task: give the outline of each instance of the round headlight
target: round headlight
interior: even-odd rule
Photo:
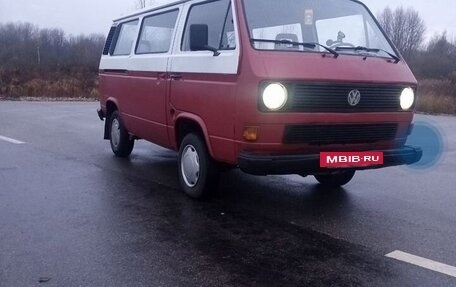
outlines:
[[[279,83],[270,83],[265,89],[262,96],[264,105],[271,111],[275,111],[279,110],[284,107],[286,103],[288,98],[288,94],[287,90],[285,86]]]
[[[408,110],[413,106],[415,99],[415,97],[414,92],[412,88],[405,88],[402,92],[400,98],[400,104],[402,109],[404,110]]]

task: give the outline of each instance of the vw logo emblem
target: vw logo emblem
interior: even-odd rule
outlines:
[[[361,99],[361,94],[359,90],[355,89],[353,90],[351,90],[348,95],[348,102],[350,106],[354,107],[358,105]]]

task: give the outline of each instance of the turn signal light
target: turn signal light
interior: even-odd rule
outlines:
[[[254,142],[258,140],[258,127],[246,127],[244,130],[243,136],[246,141]]]

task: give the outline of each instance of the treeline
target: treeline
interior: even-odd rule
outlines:
[[[434,36],[425,48],[416,51],[408,62],[413,71],[418,79],[419,84],[418,93],[417,110],[421,112],[432,113],[456,114],[456,42],[448,39],[446,33]]]
[[[418,78],[431,78],[435,79],[452,78],[455,71],[456,73],[456,39],[448,39],[446,32],[436,35],[426,44],[425,38],[426,26],[424,21],[416,10],[412,8],[407,8],[399,7],[393,10],[388,7],[377,15],[380,24],[386,33],[407,61]]]
[[[69,36],[59,29],[41,29],[34,25],[27,23],[9,23],[0,25],[0,97],[12,98],[29,97],[44,97],[55,98],[59,97],[78,98],[92,98],[97,96],[97,76],[99,60],[105,39],[103,35],[75,36]]]
[[[410,67],[419,81],[417,110],[423,112],[456,114],[456,39],[449,39],[445,32],[439,35],[435,35],[426,43],[424,35],[426,30],[426,26],[424,21],[415,9],[399,7],[394,10],[387,8],[377,15],[380,24],[398,49],[407,61]]]
[[[416,50],[408,62],[418,78],[422,79],[426,78],[439,79],[447,79],[452,80],[456,83],[456,40],[450,41],[448,38],[446,33],[434,36],[424,49]]]

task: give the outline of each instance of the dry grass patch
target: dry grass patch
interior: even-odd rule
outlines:
[[[416,110],[420,112],[438,114],[456,114],[456,81],[446,80],[440,80],[426,79],[419,82],[417,105]]]

